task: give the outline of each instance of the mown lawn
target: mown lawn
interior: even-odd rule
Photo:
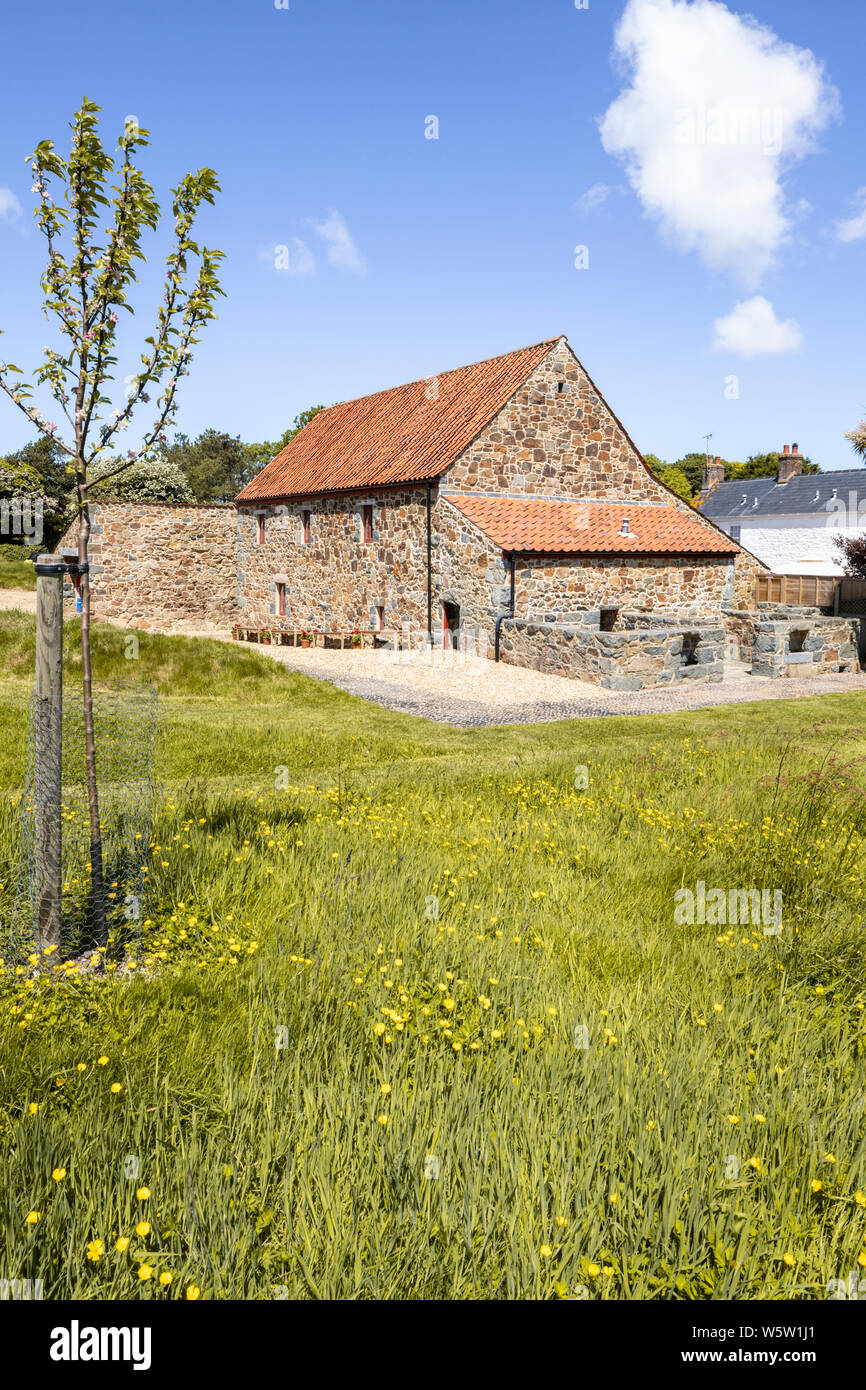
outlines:
[[[652,1298],[825,1299],[829,1280],[866,1272],[866,1040],[863,947],[864,733],[857,694],[649,717],[464,732],[385,711],[227,645],[141,635],[137,659],[125,658],[125,633],[97,628],[97,675],[152,680],[162,692],[162,727],[155,758],[163,790],[154,823],[138,974],[100,978],[8,961],[0,987],[0,1277],[43,1279],[46,1298]],[[14,897],[18,787],[24,768],[31,624],[18,614],[0,618],[0,786],[0,922],[8,922]],[[676,924],[674,892],[701,880],[711,887],[781,890],[784,927]]]

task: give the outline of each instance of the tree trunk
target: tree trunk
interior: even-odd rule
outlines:
[[[96,946],[106,946],[107,940],[106,902],[104,887],[101,830],[96,769],[96,752],[93,717],[91,652],[90,647],[90,586],[88,566],[90,527],[89,505],[85,497],[80,509],[78,541],[78,564],[84,568],[80,578],[81,608],[82,684],[85,742],[86,772],[90,826],[90,853],[92,906],[95,941]]]

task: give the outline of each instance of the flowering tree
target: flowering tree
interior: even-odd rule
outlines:
[[[833,537],[833,543],[841,552],[845,567],[844,571],[847,576],[859,578],[866,578],[866,533],[854,537],[838,536]]]
[[[82,678],[94,925],[98,944],[105,944],[107,933],[93,715],[89,580],[90,490],[139,462],[152,458],[165,444],[165,427],[175,412],[179,378],[188,374],[193,347],[204,324],[215,316],[213,307],[220,290],[217,274],[222,252],[197,245],[190,235],[201,203],[212,203],[219,187],[215,173],[208,167],[184,176],[173,193],[174,241],[166,263],[165,291],[153,334],[146,339],[139,372],[127,380],[126,400],[105,417],[112,402],[108,392],[116,362],[116,337],[120,309],[132,313],[126,294],[136,279],[136,261],[145,259],[141,246],[143,229],[157,229],[160,213],[153,189],[134,164],[138,148],[149,144],[148,132],[128,118],[114,159],[104,149],[98,132],[98,106],[85,97],[70,124],[73,139],[67,159],[57,153],[52,141],[42,141],[29,158],[39,202],[34,214],[47,242],[48,259],[42,278],[44,315],[55,317],[63,346],[44,349],[45,361],[34,374],[37,382],[51,392],[69,427],[66,440],[32,403],[33,387],[23,381],[20,367],[0,361],[0,386],[42,434],[52,439],[68,458],[67,472],[74,476],[78,516],[78,561],[81,571]],[[158,391],[152,421],[141,430],[142,446],[106,467],[106,455],[130,424],[137,406],[148,406],[153,389]],[[98,226],[108,209],[107,227]]]

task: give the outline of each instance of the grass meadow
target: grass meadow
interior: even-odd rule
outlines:
[[[6,960],[0,974],[0,1278],[42,1279],[45,1299],[826,1299],[830,1280],[866,1273],[866,1047],[863,872],[865,732],[857,693],[654,716],[462,731],[386,711],[226,644],[141,634],[138,662],[126,661],[121,630],[95,629],[97,676],[153,681],[161,695],[158,784],[140,948],[95,975],[50,959]],[[33,637],[29,618],[0,615],[0,925],[13,911]],[[761,924],[676,923],[674,893],[697,884],[783,892],[783,930],[768,935]],[[66,640],[70,684],[80,661],[72,623]]]

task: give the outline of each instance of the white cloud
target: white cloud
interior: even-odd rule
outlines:
[[[315,274],[316,266],[314,256],[306,243],[298,238],[290,238],[289,243],[277,243],[273,247],[262,250],[258,253],[259,261],[272,265],[277,271],[298,276],[310,276]]]
[[[364,271],[364,262],[342,216],[334,209],[322,224],[316,224],[316,231],[329,243],[327,255],[329,263],[339,268],[357,272]]]
[[[815,137],[839,112],[838,96],[813,53],[785,42],[750,16],[735,15],[719,0],[629,0],[615,35],[615,51],[628,72],[628,84],[599,121],[603,147],[624,162],[628,178],[646,212],[681,251],[696,251],[710,268],[730,271],[743,283],[752,287],[772,264],[789,226],[781,180],[783,169],[815,148]]]
[[[22,207],[18,199],[11,189],[7,187],[0,187],[0,218],[14,218],[21,215],[22,211]]]
[[[855,197],[855,202],[860,203],[860,211],[855,213],[851,218],[839,220],[835,225],[837,237],[842,242],[852,242],[866,237],[866,187],[860,187]]]
[[[590,212],[604,205],[608,198],[613,194],[625,191],[620,185],[611,185],[603,183],[595,183],[576,200],[576,205],[579,210],[585,212]]]
[[[756,296],[737,303],[731,313],[714,321],[716,337],[713,345],[716,350],[729,352],[744,357],[772,354],[786,354],[795,352],[803,345],[803,334],[798,324],[793,319],[777,320],[772,304],[762,296]]]

